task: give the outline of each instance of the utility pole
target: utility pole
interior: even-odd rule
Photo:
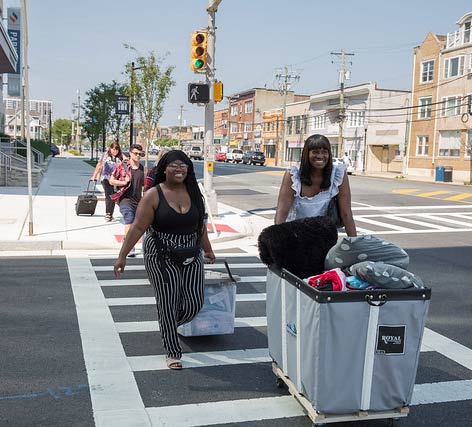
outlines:
[[[131,147],[133,144],[134,121],[134,82],[133,80],[135,67],[133,66],[135,65],[134,61],[132,62],[131,63],[131,73],[130,80],[131,78],[130,97],[130,108],[129,117],[130,125],[129,146],[131,152]]]
[[[77,101],[78,99],[77,106],[77,115],[76,134],[76,150],[80,152],[81,152],[80,141],[80,89],[77,89]]]
[[[210,97],[209,102],[205,104],[205,127],[204,150],[204,188],[207,200],[211,213],[217,215],[217,204],[216,193],[213,187],[213,169],[215,158],[214,135],[214,93],[215,71],[215,41],[216,37],[215,24],[215,15],[221,0],[208,0],[208,22],[207,59],[206,82],[209,86],[210,90]]]
[[[278,137],[277,142],[277,151],[275,161],[276,165],[284,165],[286,156],[285,149],[286,127],[286,123],[287,119],[286,116],[287,94],[290,89],[292,81],[298,81],[300,77],[300,73],[295,73],[289,72],[288,68],[289,67],[285,66],[283,71],[277,73],[275,77],[279,80],[279,91],[283,96],[283,109],[282,120],[283,126],[281,136],[282,140],[281,143]]]
[[[33,234],[33,213],[32,190],[32,157],[30,131],[30,119],[29,96],[28,62],[28,36],[27,13],[26,0],[22,0],[21,20],[22,34],[23,73],[22,84],[22,137],[24,142],[25,130],[25,120],[26,122],[26,133],[27,155],[27,166],[28,188],[28,202],[29,207],[28,222],[28,233],[31,237]]]
[[[340,156],[342,152],[343,146],[343,136],[345,113],[344,86],[346,77],[345,56],[354,56],[354,53],[348,53],[341,49],[341,52],[331,52],[331,55],[340,56],[341,58],[341,68],[339,71],[340,98],[339,126],[338,145],[338,152],[333,154]]]
[[[182,140],[181,136],[182,126],[183,116],[184,106],[182,105],[180,106],[179,127],[179,148],[182,149]]]

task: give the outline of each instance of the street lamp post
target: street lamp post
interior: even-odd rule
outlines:
[[[131,63],[131,73],[130,80],[131,78],[130,97],[130,111],[129,115],[130,121],[130,135],[129,139],[130,151],[134,141],[134,71],[144,68],[144,66],[139,66],[135,67],[135,65],[134,61],[132,62]]]

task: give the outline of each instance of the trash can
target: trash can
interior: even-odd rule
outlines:
[[[435,181],[438,182],[444,182],[444,166],[437,166],[435,170]]]
[[[198,314],[188,323],[182,325],[177,328],[179,334],[186,337],[191,336],[217,335],[230,334],[234,333],[235,310],[236,298],[236,282],[240,277],[232,275],[225,260],[226,273],[215,271],[205,270],[205,282],[204,303],[202,308]]]
[[[450,166],[444,166],[444,177],[443,181],[446,182],[453,182],[453,168]]]
[[[307,398],[315,410],[327,414],[346,414],[361,411],[385,411],[408,406],[411,402],[420,352],[425,322],[430,302],[431,290],[427,288],[358,290],[337,292],[319,291],[286,270],[270,267],[267,276],[267,316],[269,352],[271,357],[291,380],[299,392]]]

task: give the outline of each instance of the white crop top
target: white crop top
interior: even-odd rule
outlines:
[[[339,187],[343,181],[346,165],[333,165],[333,168],[331,178],[331,184],[329,190],[325,190],[311,197],[305,196],[301,196],[301,184],[298,167],[294,166],[290,167],[289,170],[291,175],[292,183],[291,188],[295,191],[293,202],[287,217],[286,222],[302,218],[320,216],[325,215],[327,210],[328,205],[331,198],[337,195],[339,191]]]

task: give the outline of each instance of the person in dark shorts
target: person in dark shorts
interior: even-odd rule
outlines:
[[[215,257],[208,237],[205,220],[204,200],[197,183],[192,162],[182,150],[172,150],[161,158],[157,166],[153,186],[146,191],[138,208],[135,220],[131,227],[127,238],[124,242],[114,266],[115,275],[118,279],[125,268],[127,254],[147,229],[143,242],[145,268],[155,293],[160,331],[163,343],[167,353],[166,362],[169,369],[182,369],[182,350],[177,333],[177,327],[191,321],[202,308],[204,300],[204,256],[209,263],[215,263]],[[191,252],[182,263],[172,257],[172,251],[180,251]]]
[[[117,192],[112,197],[119,205],[120,211],[123,217],[125,226],[124,233],[124,239],[126,239],[129,230],[134,220],[137,208],[142,196],[144,180],[144,169],[140,162],[143,150],[141,145],[137,144],[132,144],[130,150],[130,159],[124,161],[116,167],[110,180],[111,184],[117,187]],[[134,246],[129,252],[128,256],[132,257],[136,256]]]

